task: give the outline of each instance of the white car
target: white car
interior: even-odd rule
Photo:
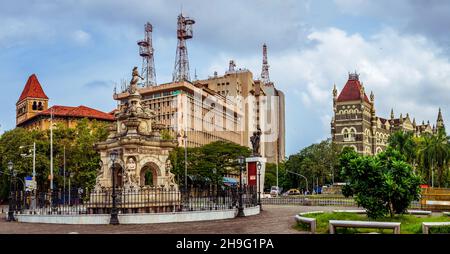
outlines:
[[[276,186],[272,186],[271,188],[270,195],[272,196],[276,196],[281,194],[281,193],[280,189]]]

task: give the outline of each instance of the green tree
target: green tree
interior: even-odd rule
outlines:
[[[161,137],[164,140],[172,140],[175,138],[171,135],[170,131],[169,131],[165,129],[164,129],[160,131]]]
[[[415,175],[410,165],[406,161],[405,156],[390,146],[386,151],[381,153],[376,156],[362,156],[353,151],[345,150],[340,154],[339,165],[342,171],[342,175],[347,179],[347,185],[344,186],[343,193],[346,196],[353,196],[358,205],[364,207],[367,211],[368,217],[373,218],[378,218],[390,214],[391,218],[395,214],[399,214],[404,213],[412,201],[419,199],[420,189],[420,177]]]
[[[63,176],[58,175],[59,169],[64,167],[64,158],[63,153],[65,148],[66,156],[66,170],[74,173],[74,177],[72,180],[72,186],[76,186],[84,188],[90,188],[95,184],[96,172],[99,166],[100,159],[99,155],[94,149],[94,144],[98,142],[106,139],[108,132],[106,124],[85,119],[80,119],[76,128],[68,128],[61,124],[57,124],[53,131],[53,145],[54,187],[63,189]],[[28,130],[21,128],[16,128],[6,132],[0,138],[0,171],[6,170],[8,161],[12,161],[18,173],[18,177],[22,178],[26,176],[30,176],[32,172],[32,159],[22,157],[21,153],[29,153],[29,147],[22,149],[19,147],[31,145],[36,141],[36,168],[37,176],[36,178],[39,190],[47,190],[50,186],[49,178],[50,172],[50,131]],[[9,189],[9,175],[2,174],[0,177],[0,199],[7,197]]]
[[[7,131],[0,137],[0,170],[8,174],[4,174],[0,175],[0,199],[4,199],[7,198],[9,190],[9,174],[7,167],[9,161],[13,162],[14,168],[17,172],[17,176],[23,179],[26,176],[31,176],[32,172],[32,158],[22,157],[21,154],[26,154],[30,153],[29,146],[36,142],[36,163],[37,181],[42,185],[47,177],[47,172],[49,169],[49,140],[44,132],[34,130],[32,131],[28,131],[22,128],[15,128],[15,129]],[[19,185],[22,183],[19,180]],[[25,146],[22,149],[21,146]]]
[[[198,184],[204,184],[212,181],[213,182],[220,183],[224,175],[239,175],[239,166],[235,160],[240,156],[250,157],[251,152],[249,148],[231,142],[217,141],[197,148],[187,148],[187,166],[188,170],[187,174],[192,178],[197,179]],[[185,157],[184,148],[178,147],[172,151],[169,157],[173,167],[173,172],[179,184],[184,186]]]
[[[306,189],[306,181],[302,177],[295,174],[296,173],[305,176],[308,180],[308,187],[311,191],[313,185],[318,185],[320,186],[331,183],[334,181],[339,181],[339,174],[336,174],[336,171],[338,159],[338,154],[336,148],[330,139],[329,139],[316,144],[313,144],[290,156],[285,163],[287,175],[286,179],[288,183],[288,188],[297,187],[297,188]]]
[[[266,169],[264,183],[264,187],[265,189],[269,189],[273,186],[277,186],[276,169],[277,167],[275,163],[267,163],[266,165]],[[285,166],[285,162],[280,162],[278,165],[278,186],[284,190],[288,189],[290,187],[286,172]]]

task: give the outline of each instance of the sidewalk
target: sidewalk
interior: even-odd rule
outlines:
[[[314,211],[318,210],[327,211],[338,209],[351,209],[351,207],[339,207],[333,206],[328,207],[322,206],[318,207],[310,206],[276,206],[268,205],[263,207],[264,211],[261,214],[248,217],[213,221],[189,222],[177,223],[121,225],[114,226],[108,225],[74,225],[8,222],[4,219],[0,219],[0,234],[65,234],[75,232],[82,234],[183,234],[215,234],[219,233],[228,234],[306,234],[309,232],[302,232],[292,228],[296,224],[294,216],[301,212]]]

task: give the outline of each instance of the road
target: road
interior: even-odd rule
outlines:
[[[10,222],[5,221],[6,214],[0,214],[0,234],[67,234],[71,233],[88,234],[295,234],[308,233],[298,231],[292,228],[295,223],[294,215],[301,212],[318,210],[329,211],[336,209],[353,209],[347,207],[325,206],[295,206],[267,205],[263,207],[264,211],[258,215],[241,218],[211,221],[175,223],[155,224],[127,225],[75,225],[53,224],[26,223]]]

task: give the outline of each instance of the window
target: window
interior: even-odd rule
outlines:
[[[344,129],[342,132],[344,137],[344,141],[355,141],[356,139],[356,132],[355,127],[354,129],[353,127],[349,129],[345,128]]]
[[[32,110],[37,110],[37,104],[35,100],[32,105]]]
[[[349,137],[350,141],[355,141],[356,139],[356,130],[353,128],[350,129]]]
[[[43,110],[43,107],[42,102],[39,102],[38,105],[38,110]]]
[[[345,129],[344,132],[344,139],[346,142],[349,138],[349,133],[347,129]]]

